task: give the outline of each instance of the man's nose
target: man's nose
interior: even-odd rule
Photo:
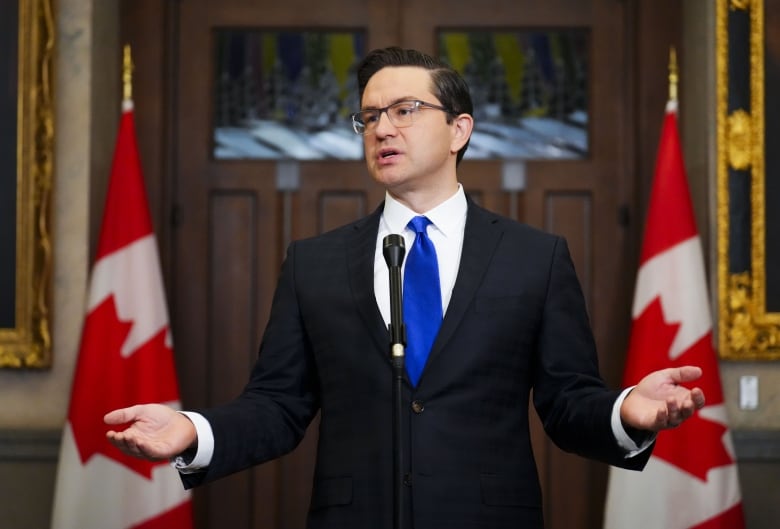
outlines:
[[[380,136],[385,136],[394,133],[397,129],[390,119],[387,110],[381,112],[377,119],[375,133]]]

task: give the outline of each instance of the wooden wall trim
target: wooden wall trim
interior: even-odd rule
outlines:
[[[738,462],[748,461],[755,462],[763,462],[767,463],[780,461],[780,431],[776,430],[747,430],[737,431],[731,430]]]
[[[59,448],[62,432],[58,430],[34,430],[0,429],[0,461],[42,460],[44,461],[57,460],[59,456]],[[748,430],[736,431],[732,430],[732,434],[738,461],[765,462],[780,462],[780,430]]]
[[[32,430],[0,429],[0,461],[56,461],[59,456],[59,449],[62,434],[62,430]]]

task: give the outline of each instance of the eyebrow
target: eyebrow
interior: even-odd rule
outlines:
[[[391,102],[387,107],[403,101],[416,101],[421,99],[415,96],[408,95],[410,96],[404,96],[397,98]],[[362,107],[361,110],[376,110],[381,107],[375,106],[368,106],[366,107]]]

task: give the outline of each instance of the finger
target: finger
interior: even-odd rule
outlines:
[[[668,427],[668,420],[669,418],[667,409],[664,407],[660,407],[657,411],[656,415],[655,426],[653,430],[657,431]]]
[[[692,416],[696,410],[692,402],[693,401],[686,401],[680,411],[680,418],[681,422],[686,420]]]
[[[705,396],[703,392],[700,388],[694,388],[691,392],[691,399],[693,403],[696,410],[703,408],[706,402]]]
[[[109,442],[116,447],[121,451],[130,455],[133,455],[125,437],[121,432],[109,431],[106,435]]]
[[[681,409],[678,405],[677,401],[673,399],[669,399],[667,402],[667,425],[670,427],[676,427],[681,423],[682,419],[682,413]]]
[[[138,453],[134,444],[130,440],[125,438],[126,439],[121,439],[114,443],[119,449],[126,454],[134,457],[138,457]]]
[[[698,387],[689,392],[682,404],[681,412],[683,420],[688,418],[695,414],[695,412],[704,407],[704,394]]]
[[[124,451],[130,455],[139,458],[151,461],[161,461],[159,454],[156,454],[152,447],[148,445],[146,440],[133,436],[131,436],[126,439],[124,446]]]

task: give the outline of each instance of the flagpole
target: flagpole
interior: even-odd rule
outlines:
[[[123,89],[123,102],[132,101],[132,73],[133,67],[130,44],[125,44],[123,48],[123,69],[122,73]]]
[[[677,56],[675,46],[670,46],[669,63],[669,101],[678,102],[678,84],[679,76],[678,71]]]

